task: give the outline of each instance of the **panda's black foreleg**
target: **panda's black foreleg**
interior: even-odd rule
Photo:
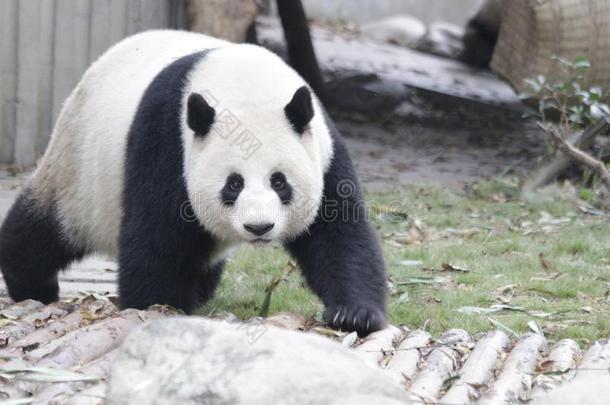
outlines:
[[[225,261],[223,260],[208,268],[206,268],[201,275],[199,279],[199,289],[198,293],[199,303],[202,304],[214,298],[214,294],[220,283],[220,279],[222,275],[222,272],[225,266]]]
[[[128,308],[145,309],[154,304],[168,305],[190,314],[198,303],[198,280],[203,264],[180,256],[179,252],[170,252],[164,249],[156,249],[145,241],[134,241],[127,247],[124,242],[120,247],[119,264],[119,300],[121,308]]]
[[[0,266],[10,297],[17,302],[26,299],[32,299],[47,303],[57,301],[59,289],[57,277],[58,271],[67,267],[70,263],[83,257],[84,252],[71,246],[61,234],[54,206],[44,206],[32,197],[30,189],[25,189],[19,196],[10,210],[0,229]]]
[[[310,287],[322,300],[326,307],[323,317],[332,327],[348,331],[356,330],[360,336],[385,327],[386,321],[386,272],[382,252],[378,241],[368,220],[365,206],[353,168],[345,147],[340,139],[336,139],[333,161],[325,177],[324,197],[314,224],[304,233],[293,241],[286,243],[286,247],[299,264]]]
[[[204,303],[213,298],[216,290],[220,281],[223,269],[224,269],[225,261],[223,260],[204,270],[200,278],[199,282],[199,286],[198,295],[199,303]]]
[[[142,212],[138,215],[128,214],[123,217],[119,239],[119,299],[121,308],[130,308],[145,309],[154,304],[169,305],[190,314],[200,302],[200,286],[208,277],[217,285],[220,271],[213,276],[206,276],[204,268],[212,241],[198,231],[196,224],[184,221],[177,216],[175,221],[172,216],[150,215]]]

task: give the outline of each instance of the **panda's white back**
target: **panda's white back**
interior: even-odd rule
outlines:
[[[121,198],[127,137],[130,126],[146,88],[160,71],[173,61],[185,55],[206,49],[225,46],[230,43],[203,35],[178,31],[149,31],[126,39],[107,51],[90,67],[77,87],[66,101],[58,119],[49,145],[32,180],[32,188],[37,198],[47,203],[51,201],[55,204],[65,236],[72,244],[81,244],[86,250],[103,252],[113,255],[117,250],[117,240],[121,217]]]

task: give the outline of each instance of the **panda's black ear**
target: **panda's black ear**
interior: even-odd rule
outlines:
[[[285,114],[296,132],[302,135],[313,117],[314,113],[312,102],[311,91],[305,86],[301,86],[295,93],[292,99],[285,107]]]
[[[187,125],[194,131],[196,136],[203,137],[207,135],[214,121],[215,113],[215,109],[209,105],[201,95],[197,93],[193,93],[188,97],[187,108]]]

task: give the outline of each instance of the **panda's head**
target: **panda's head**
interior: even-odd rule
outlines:
[[[232,242],[264,242],[289,240],[304,232],[315,219],[322,196],[324,171],[332,153],[330,136],[317,100],[299,76],[274,55],[251,45],[234,45],[225,50],[214,51],[207,55],[191,76],[184,96],[183,137],[185,156],[185,172],[190,202],[197,219],[204,228],[220,239]]]

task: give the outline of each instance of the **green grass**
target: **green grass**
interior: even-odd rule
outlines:
[[[551,341],[569,337],[584,343],[610,335],[610,220],[581,214],[575,202],[557,197],[548,202],[527,203],[516,199],[516,188],[506,181],[492,181],[469,186],[463,194],[433,187],[410,187],[399,192],[366,194],[373,211],[372,218],[382,240],[392,287],[389,297],[390,321],[413,329],[424,326],[436,336],[450,328],[463,328],[473,334],[495,328],[489,318],[518,333],[528,332],[528,321],[535,321]],[[289,258],[279,246],[260,249],[242,247],[231,259],[216,297],[200,309],[202,314],[229,311],[242,318],[258,315],[265,297],[265,291],[273,279],[282,276]],[[322,310],[321,302],[307,289],[299,272],[290,272],[279,284],[272,294],[270,313],[289,311],[319,317]],[[471,307],[486,308],[503,303],[513,309],[484,314],[457,312],[458,308]],[[444,262],[465,270],[469,273],[424,271],[425,268],[441,270]],[[408,214],[409,220],[382,213],[389,208]],[[542,261],[548,263],[549,269],[543,268]]]

